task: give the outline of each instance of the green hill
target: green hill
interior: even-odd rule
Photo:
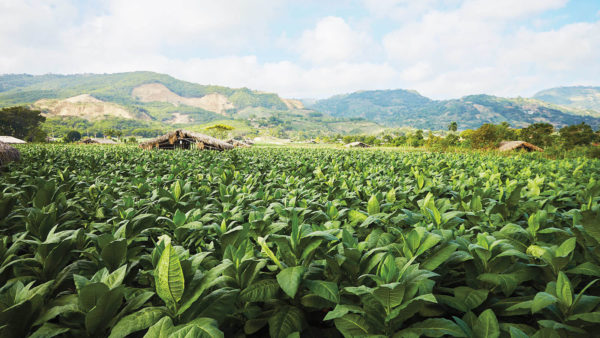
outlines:
[[[546,102],[575,108],[583,110],[591,111],[590,114],[600,117],[600,87],[582,86],[574,86],[570,87],[560,87],[548,89],[539,92],[534,95],[534,98]]]
[[[485,123],[493,123],[508,122],[514,127],[523,127],[536,122],[548,122],[558,127],[585,122],[595,127],[600,126],[600,119],[589,116],[583,116],[580,111],[543,102],[538,100],[521,98],[511,99],[485,95],[473,95],[451,100],[432,100],[414,91],[400,90],[377,90],[373,91],[362,91],[344,95],[339,95],[323,100],[319,100],[307,107],[324,112],[333,116],[347,118],[360,117],[390,126],[409,126],[426,129],[445,129],[450,122],[457,121],[460,129],[476,128]]]
[[[108,129],[120,129],[126,134],[151,136],[179,126],[196,130],[212,123],[236,124],[236,133],[308,138],[326,134],[378,133],[387,128],[404,126],[432,130],[446,129],[450,122],[457,121],[460,129],[476,128],[485,123],[509,122],[513,127],[523,127],[536,122],[549,122],[557,127],[585,122],[596,128],[600,125],[600,114],[577,104],[584,102],[590,107],[600,96],[598,88],[588,87],[557,88],[538,93],[537,99],[515,98],[504,98],[487,95],[473,95],[451,100],[433,100],[410,90],[385,90],[361,91],[320,100],[303,101],[284,99],[273,93],[267,93],[248,89],[198,84],[179,80],[168,75],[149,72],[128,72],[130,73],[59,75],[53,74],[34,76],[25,74],[0,76],[0,107],[26,105],[42,110],[47,117],[44,129],[57,136],[73,128],[91,134]]]
[[[331,117],[304,108],[299,101],[282,99],[276,94],[256,91],[245,88],[231,88],[220,86],[204,85],[178,80],[168,75],[149,72],[131,72],[127,73],[107,74],[48,75],[34,76],[25,74],[0,76],[0,107],[19,105],[28,105],[43,111],[47,115],[46,129],[56,135],[73,128],[93,133],[107,129],[118,129],[144,136],[149,136],[178,126],[195,129],[208,123],[219,121],[240,126],[241,131],[247,133],[269,133],[284,137],[302,136],[311,137],[325,133],[368,132],[383,129],[375,123],[368,121],[353,122],[349,119]]]

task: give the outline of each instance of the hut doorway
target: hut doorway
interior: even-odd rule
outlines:
[[[194,146],[196,142],[192,139],[182,138],[183,139],[176,140],[173,145],[174,147],[174,149],[190,149]]]

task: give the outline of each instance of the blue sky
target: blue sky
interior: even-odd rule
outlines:
[[[214,84],[276,92],[285,97],[318,98],[359,90],[395,88],[414,89],[431,98],[450,98],[479,93],[507,96],[529,96],[544,88],[566,85],[600,85],[600,0],[341,0],[337,1],[245,0],[206,1],[202,0],[105,0],[0,0],[0,46],[11,53],[0,53],[0,73],[102,73],[145,70],[167,73],[178,78],[203,84]]]

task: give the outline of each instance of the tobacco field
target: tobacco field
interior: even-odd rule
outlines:
[[[21,145],[22,162],[9,164],[0,174],[0,337],[454,337],[594,337],[600,333],[600,161],[585,159],[551,160],[522,155],[509,157],[480,154],[453,154],[365,150],[262,148],[238,149],[227,152],[169,151],[145,151],[131,147]]]

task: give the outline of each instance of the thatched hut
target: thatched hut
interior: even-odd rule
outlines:
[[[536,146],[530,143],[523,141],[502,141],[497,150],[501,151],[524,150],[528,152],[535,151],[543,152],[543,149]]]
[[[234,146],[235,147],[250,147],[250,145],[243,141],[238,140],[234,139],[230,139],[226,141],[225,142]]]
[[[118,143],[111,139],[97,138],[89,138],[82,140],[81,143],[86,144],[116,144]]]
[[[345,147],[350,148],[367,148],[371,147],[369,145],[362,142],[353,142],[345,145]]]
[[[6,144],[23,144],[27,143],[26,141],[10,136],[0,136],[0,142],[2,142]]]
[[[212,150],[217,150],[219,151],[233,149],[234,146],[210,136],[179,129],[140,144],[140,147],[144,149],[189,149]]]
[[[18,150],[3,142],[0,142],[0,166],[2,166],[9,162],[14,161],[19,161],[20,159],[20,154]]]

